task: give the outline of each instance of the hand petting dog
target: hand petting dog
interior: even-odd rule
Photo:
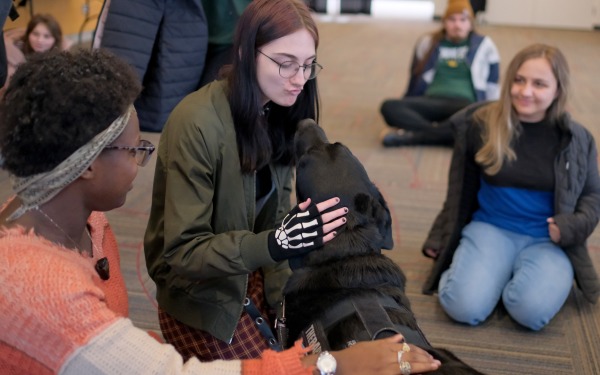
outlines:
[[[280,261],[299,256],[321,247],[327,242],[334,238],[337,233],[333,230],[343,225],[346,221],[345,215],[348,213],[348,208],[344,207],[331,211],[328,210],[341,202],[339,198],[335,197],[316,204],[312,203],[310,198],[293,208],[283,220],[281,226],[269,235],[269,251],[272,258],[277,261]]]

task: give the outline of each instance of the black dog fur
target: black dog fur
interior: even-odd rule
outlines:
[[[405,277],[401,269],[389,258],[381,253],[381,249],[393,249],[393,243],[390,212],[382,195],[372,182],[363,166],[347,147],[339,143],[330,144],[323,130],[313,120],[304,120],[299,124],[295,139],[295,150],[297,166],[296,189],[297,201],[303,201],[310,197],[315,203],[337,196],[342,202],[334,208],[348,207],[347,222],[333,241],[299,259],[290,262],[294,271],[284,289],[286,322],[289,329],[287,347],[291,346],[311,324],[320,319],[337,303],[346,299],[367,297],[371,298],[390,296],[399,308],[384,308],[391,321],[417,333],[421,339],[418,344],[442,362],[442,366],[432,374],[482,374],[461,361],[448,350],[431,347],[418,326],[405,293]],[[326,332],[329,350],[341,350],[359,339],[362,331],[364,339],[364,324],[357,314],[351,314]],[[391,335],[393,332],[385,332],[380,338]]]

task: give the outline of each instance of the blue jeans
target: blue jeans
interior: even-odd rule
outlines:
[[[564,251],[548,238],[536,238],[502,229],[487,223],[473,221],[464,227],[459,245],[454,255],[450,268],[442,274],[439,285],[439,299],[443,308],[450,317],[457,321],[473,325],[481,323],[492,313],[500,298],[511,317],[520,324],[533,330],[540,330],[556,315],[566,300],[573,284],[573,268]]]

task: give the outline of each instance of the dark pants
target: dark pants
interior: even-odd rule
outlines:
[[[381,107],[381,112],[386,122],[390,126],[414,132],[414,144],[441,145],[452,145],[454,141],[453,131],[447,120],[455,113],[471,103],[470,100],[438,97],[418,96],[420,97],[407,97],[400,99],[391,99],[384,101]]]

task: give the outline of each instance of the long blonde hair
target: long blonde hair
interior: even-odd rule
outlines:
[[[511,88],[518,71],[524,62],[537,58],[545,58],[548,62],[557,81],[557,97],[546,111],[546,118],[555,123],[565,111],[569,88],[569,69],[566,59],[560,50],[554,47],[543,44],[533,44],[518,52],[512,60],[509,65],[502,85],[500,99],[496,102],[483,106],[474,113],[474,120],[483,125],[482,137],[483,145],[474,158],[478,164],[484,167],[485,172],[490,175],[494,175],[499,172],[505,160],[511,161],[516,159],[516,155],[511,146],[512,140],[519,136],[520,124],[518,115],[512,105],[511,96]]]

